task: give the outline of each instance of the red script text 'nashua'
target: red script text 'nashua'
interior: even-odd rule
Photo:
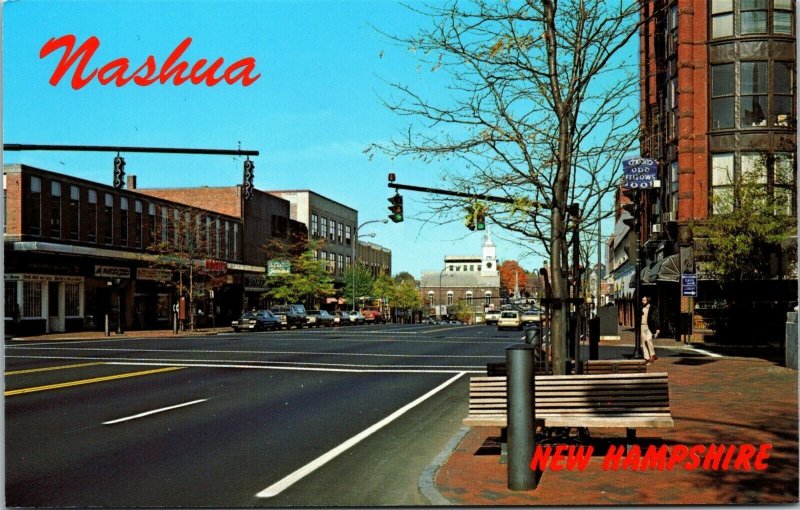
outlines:
[[[147,86],[157,82],[165,84],[171,80],[174,85],[180,85],[188,81],[195,85],[204,83],[208,86],[213,86],[224,80],[231,85],[240,80],[243,86],[249,86],[261,77],[260,73],[252,77],[257,62],[252,56],[238,60],[223,70],[224,59],[220,57],[210,64],[208,60],[202,58],[190,66],[188,62],[180,59],[193,40],[189,37],[185,38],[172,52],[158,70],[154,55],[149,55],[144,63],[130,72],[130,61],[123,56],[91,70],[87,75],[87,66],[100,45],[100,40],[94,36],[90,37],[74,51],[76,40],[74,35],[69,34],[58,38],[52,38],[40,49],[40,58],[44,58],[57,49],[64,48],[64,53],[48,82],[55,87],[67,72],[75,65],[70,86],[77,91],[96,78],[102,86],[113,82],[117,87],[121,87],[132,81],[138,86]]]

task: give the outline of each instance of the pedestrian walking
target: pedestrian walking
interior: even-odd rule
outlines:
[[[642,296],[642,303],[641,328],[641,339],[644,359],[651,363],[658,359],[655,350],[653,341],[660,333],[660,328],[658,322],[658,310],[655,306],[651,304],[649,296]]]

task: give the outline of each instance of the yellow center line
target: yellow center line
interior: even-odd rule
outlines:
[[[91,366],[104,364],[106,362],[93,362],[87,363],[66,365],[58,366],[46,367],[13,371],[9,371],[4,373],[5,376],[24,374],[40,372],[48,371],[74,368]]]
[[[183,369],[187,367],[168,367],[164,368],[128,373],[119,374],[115,375],[67,382],[43,386],[10,390],[3,393],[5,397],[17,395],[50,390],[109,381],[119,379],[141,376],[171,371]]]

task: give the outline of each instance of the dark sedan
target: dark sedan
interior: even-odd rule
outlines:
[[[237,320],[233,321],[231,325],[234,331],[238,332],[242,330],[258,331],[275,330],[280,327],[280,319],[267,310],[246,312]]]

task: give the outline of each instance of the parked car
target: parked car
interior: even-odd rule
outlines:
[[[374,307],[370,306],[361,308],[360,312],[364,317],[365,322],[375,323],[379,323],[383,322],[383,317],[381,309],[378,307]]]
[[[343,313],[347,313],[345,312],[337,312],[333,314],[334,321],[333,324],[335,326],[340,326],[345,325],[348,321],[349,320],[344,318]]]
[[[295,327],[300,329],[307,323],[307,315],[304,305],[300,304],[294,304],[290,305],[275,306],[270,311],[281,320],[281,327],[288,329]]]
[[[507,328],[514,328],[520,330],[523,328],[522,324],[521,317],[519,312],[515,310],[506,310],[501,312],[500,317],[497,323],[498,331]]]
[[[488,325],[494,324],[498,324],[498,321],[502,313],[498,310],[490,310],[485,313],[484,322]]]
[[[280,328],[280,320],[268,310],[255,311],[245,312],[239,319],[232,321],[231,325],[233,329],[237,333],[242,330],[260,331],[267,330],[274,330]]]
[[[434,325],[438,324],[439,321],[434,316],[430,316],[423,320],[423,324]]]
[[[329,327],[334,325],[334,316],[330,314],[325,310],[309,310],[305,313],[307,313],[308,323],[309,327],[313,326],[320,327]]]
[[[542,319],[542,314],[540,309],[530,309],[522,312],[521,317],[522,324],[525,325],[530,324],[534,322],[540,322]]]
[[[357,311],[352,311],[348,312],[350,324],[353,325],[364,324],[365,320],[364,315]]]

